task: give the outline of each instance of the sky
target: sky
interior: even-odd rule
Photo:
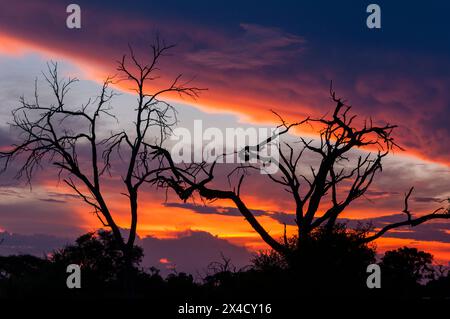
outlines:
[[[0,1],[0,150],[5,148],[16,139],[8,126],[11,110],[17,106],[20,95],[32,96],[35,77],[40,78],[48,60],[58,61],[65,76],[76,76],[81,80],[71,91],[70,102],[79,105],[98,92],[102,79],[116,72],[116,61],[132,46],[140,57],[145,57],[156,34],[176,47],[161,63],[162,85],[180,73],[200,87],[207,88],[196,101],[170,97],[179,112],[180,126],[192,127],[194,119],[202,119],[205,126],[222,128],[275,125],[276,120],[270,110],[275,110],[287,120],[296,121],[307,116],[321,116],[333,107],[329,97],[330,80],[339,96],[343,96],[361,118],[372,118],[378,123],[390,122],[399,126],[395,133],[396,140],[404,149],[387,158],[382,172],[365,198],[354,203],[345,213],[344,218],[370,220],[376,224],[400,217],[404,193],[413,185],[412,208],[418,215],[436,209],[436,201],[450,196],[450,90],[450,21],[446,18],[450,5],[440,0],[418,4],[408,1],[377,1],[381,8],[382,29],[368,29],[365,22],[367,17],[365,1],[95,1],[77,1],[81,8],[82,29],[69,29],[65,26],[67,1]],[[58,182],[54,171],[47,167],[35,177],[32,190],[22,181],[14,180],[12,171],[0,176],[0,231],[26,236],[41,234],[63,241],[99,227],[98,221],[78,199]],[[201,233],[212,241],[222,240],[238,250],[244,247],[248,253],[265,246],[241,216],[226,202],[217,202],[206,208],[200,203],[180,203],[175,197],[148,190],[142,197],[142,212],[138,232],[142,239],[150,236],[153,245],[163,246]],[[292,205],[287,194],[264,186],[262,175],[247,180],[245,198],[261,222],[275,236],[283,231],[282,222],[292,223]],[[450,262],[450,241],[445,221],[394,232],[376,242],[381,250],[404,245],[416,246],[430,251],[442,262]],[[124,198],[118,195],[117,177],[106,185],[108,197],[121,226],[126,227],[128,220]],[[125,107],[135,99],[127,85],[117,85],[115,89],[123,94],[113,102],[122,126],[131,121]],[[173,256],[153,257],[160,267],[169,267],[172,259],[183,265],[183,259]],[[42,86],[44,99],[49,97]]]

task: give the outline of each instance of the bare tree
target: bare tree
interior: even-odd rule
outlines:
[[[311,232],[319,228],[332,231],[338,221],[338,218],[350,204],[365,194],[371,185],[377,173],[382,170],[382,160],[395,148],[401,148],[395,143],[392,133],[396,126],[388,124],[377,127],[371,120],[363,121],[357,128],[355,115],[350,115],[351,108],[335,95],[334,91],[330,89],[331,98],[336,105],[331,115],[316,119],[308,118],[300,122],[289,124],[276,114],[281,122],[277,136],[273,136],[255,146],[245,146],[244,150],[246,158],[257,155],[259,149],[279,136],[288,133],[291,128],[304,124],[309,124],[319,132],[319,141],[307,140],[301,137],[293,143],[285,142],[279,147],[279,173],[267,175],[271,182],[279,185],[291,195],[295,208],[296,237],[298,241],[308,237]],[[161,187],[174,190],[181,199],[186,201],[197,193],[205,200],[212,201],[219,199],[230,199],[252,227],[269,246],[276,251],[285,254],[290,252],[292,246],[286,235],[286,223],[284,227],[284,238],[280,241],[270,235],[268,230],[263,227],[241,197],[242,184],[250,169],[261,169],[252,164],[246,163],[234,168],[228,177],[232,174],[238,175],[236,183],[228,188],[219,188],[211,186],[217,179],[215,175],[216,162],[209,164],[205,162],[195,164],[176,165],[172,159],[169,151],[158,147],[154,147],[165,160],[165,168],[152,181]],[[369,242],[381,236],[388,230],[402,226],[415,226],[431,219],[450,217],[448,209],[440,208],[430,214],[414,219],[408,208],[408,201],[412,188],[405,198],[405,207],[403,211],[407,217],[406,221],[389,225],[375,233],[363,237],[362,242]],[[319,158],[317,166],[310,166],[308,175],[301,165],[302,159],[307,152]],[[373,149],[369,152],[355,156],[355,150],[360,148]],[[325,208],[325,212],[319,215],[319,207]],[[169,166],[171,174],[167,171]]]
[[[189,82],[183,82],[180,74],[165,88],[156,91],[150,85],[159,78],[158,62],[172,47],[157,39],[151,47],[151,57],[148,63],[140,62],[130,46],[130,55],[124,55],[118,63],[118,76],[108,78],[104,81],[99,95],[82,106],[70,106],[66,101],[67,94],[77,79],[60,79],[57,63],[49,63],[47,72],[43,73],[45,79],[55,100],[54,104],[42,105],[36,81],[34,98],[30,101],[21,96],[19,107],[13,111],[13,129],[20,135],[20,142],[0,154],[3,165],[3,171],[20,162],[17,178],[24,176],[30,185],[35,172],[46,163],[50,163],[57,168],[58,176],[87,204],[91,207],[103,226],[111,229],[115,240],[126,257],[134,245],[138,220],[138,194],[145,180],[159,165],[150,152],[152,144],[160,147],[176,123],[176,112],[172,105],[162,99],[164,95],[172,93],[193,98],[198,96],[201,89],[189,86]],[[130,107],[129,112],[133,112],[134,120],[131,128],[123,126],[120,131],[108,133],[100,127],[99,121],[104,118],[115,118],[111,105],[115,93],[109,88],[114,82],[124,80],[132,84],[137,97],[137,105]],[[128,199],[130,219],[128,238],[124,238],[107,202],[104,184],[111,176],[111,169],[114,164],[116,172],[125,166],[121,177],[126,190],[122,194]],[[125,154],[120,161],[114,161],[114,154]]]

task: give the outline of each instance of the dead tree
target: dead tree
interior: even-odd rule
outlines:
[[[297,228],[297,243],[318,228],[332,231],[341,215],[350,204],[365,194],[371,185],[377,173],[382,170],[382,160],[395,148],[401,148],[395,143],[392,133],[396,126],[389,124],[378,126],[368,119],[356,126],[357,115],[350,115],[351,107],[347,105],[330,90],[332,100],[336,105],[331,115],[316,119],[308,118],[300,122],[289,124],[280,117],[280,130],[277,137],[287,133],[291,128],[304,124],[309,124],[319,132],[318,141],[308,140],[301,137],[294,143],[285,142],[279,148],[279,173],[267,175],[271,182],[280,186],[291,195],[295,208],[295,221]],[[179,197],[185,201],[193,197],[197,193],[202,198],[208,201],[223,199],[231,200],[252,227],[271,248],[280,253],[289,253],[291,245],[286,236],[286,225],[284,225],[284,237],[281,241],[270,235],[268,230],[262,226],[241,197],[241,188],[249,169],[260,168],[249,164],[243,164],[233,169],[230,174],[238,174],[237,183],[227,189],[211,186],[216,179],[215,172],[216,162],[209,164],[205,162],[180,165],[174,163],[168,150],[154,146],[155,151],[165,159],[165,167],[152,181],[161,187],[174,190]],[[450,217],[448,210],[441,208],[428,215],[413,219],[408,209],[408,201],[412,188],[405,198],[405,208],[403,212],[408,216],[406,221],[387,226],[375,233],[365,236],[360,240],[367,242],[374,240],[390,229],[402,226],[415,226],[431,219]],[[302,156],[307,153],[314,154],[319,158],[317,166],[310,166],[308,175],[301,171]],[[250,149],[258,150],[260,146],[273,140],[272,136],[258,145],[244,149],[247,156]],[[363,148],[362,155],[355,156],[355,150]],[[323,213],[319,213],[319,207],[324,209]]]
[[[149,151],[152,145],[161,145],[176,122],[176,112],[172,105],[162,99],[165,95],[173,93],[194,98],[199,94],[200,89],[189,86],[187,82],[183,82],[180,75],[161,90],[156,90],[150,86],[159,78],[158,62],[171,47],[157,39],[151,47],[151,57],[148,63],[141,62],[134,53],[131,47],[129,55],[124,55],[118,63],[118,75],[105,80],[98,96],[81,106],[71,106],[65,101],[70,89],[77,79],[59,79],[57,63],[49,63],[47,72],[43,73],[54,99],[54,104],[43,105],[39,96],[36,81],[34,98],[29,101],[22,97],[18,108],[13,111],[12,129],[20,135],[20,143],[11,146],[10,150],[0,153],[3,171],[19,164],[17,178],[24,176],[30,185],[36,170],[49,163],[57,168],[57,176],[65,182],[81,200],[91,207],[103,226],[111,230],[118,245],[126,257],[134,246],[138,221],[138,194],[146,179],[159,165],[151,156]],[[129,108],[129,112],[133,112],[134,119],[131,129],[123,126],[118,132],[106,132],[99,125],[99,121],[106,117],[115,118],[110,104],[115,94],[110,88],[114,81],[126,81],[131,84],[137,98],[136,106],[121,106]],[[128,238],[124,238],[107,202],[103,186],[111,176],[112,165],[118,172],[122,167],[122,181],[126,191],[121,194],[126,196],[129,203],[130,225]],[[120,152],[121,161],[114,161],[114,156]]]

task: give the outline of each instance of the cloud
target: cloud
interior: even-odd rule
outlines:
[[[187,209],[191,210],[196,213],[201,214],[215,214],[229,216],[241,216],[241,214],[237,208],[233,207],[214,206],[200,205],[189,203],[183,203],[169,202],[162,204],[166,207],[175,207]],[[261,216],[267,214],[267,212],[262,210],[252,210],[253,216]]]
[[[450,82],[450,76],[436,73],[421,74],[416,71],[408,72],[399,66],[394,70],[385,70],[368,75],[360,75],[355,83],[355,93],[348,92],[353,95],[359,105],[370,110],[364,110],[365,113],[371,112],[374,117],[399,125],[395,135],[400,144],[409,151],[419,156],[436,160],[447,161],[450,153],[450,143],[443,142],[450,134],[450,130],[447,121],[450,115],[450,95],[447,89]],[[437,66],[429,66],[431,70],[437,69]]]
[[[49,198],[41,198],[38,200],[51,203],[66,203],[66,201],[64,200],[60,200]]]
[[[4,151],[8,150],[10,146],[13,142],[13,139],[8,129],[4,128],[5,127],[0,126],[0,151]]]
[[[188,209],[198,214],[214,214],[226,216],[231,216],[235,217],[238,216],[242,216],[239,210],[235,207],[214,206],[191,204],[193,203],[183,203],[169,202],[162,204],[166,207],[174,207]],[[250,209],[252,213],[255,217],[267,216],[277,221],[282,224],[292,225],[296,225],[294,219],[293,215],[282,212],[266,210],[256,209]]]
[[[388,238],[392,238],[411,239],[421,241],[434,241],[446,243],[450,243],[450,234],[448,230],[450,226],[450,221],[442,220],[436,220],[413,227],[409,227],[409,226],[397,228],[386,233],[383,237]],[[384,216],[370,219],[350,220],[342,219],[339,221],[346,222],[350,227],[355,227],[358,223],[369,224],[378,229],[390,224],[407,220],[405,214],[392,214],[394,215]]]
[[[176,238],[164,239],[160,239],[149,237],[143,238],[139,243],[144,249],[144,255],[143,265],[148,266],[154,266],[160,269],[163,274],[168,274],[174,270],[187,272],[192,274],[203,273],[211,262],[218,262],[222,261],[222,257],[231,258],[232,264],[238,268],[244,267],[250,263],[251,253],[243,247],[232,244],[226,240],[203,231],[195,231],[189,230],[184,232],[180,232]]]
[[[438,202],[438,203],[443,201],[442,199],[434,197],[414,197],[413,200],[417,202],[423,202],[425,203],[436,202],[434,203]]]
[[[3,193],[0,193],[0,229],[6,229],[12,232],[28,235],[37,233],[44,234],[75,236],[86,231],[86,221],[87,213],[80,212],[75,202],[68,203],[62,200],[57,200],[49,198],[40,198],[40,194],[34,194],[28,191],[28,194],[21,193],[14,189],[6,189],[0,188],[0,191],[3,189]]]
[[[383,191],[373,190],[368,189],[365,193],[365,196],[371,198],[378,198],[395,195],[398,195],[398,192]]]
[[[10,255],[28,254],[41,257],[74,241],[72,240],[74,239],[41,234],[27,235],[5,232],[0,232],[0,238],[1,242],[0,247],[0,254],[5,256]]]
[[[301,53],[304,49],[305,39],[302,37],[284,32],[278,28],[271,28],[254,24],[241,23],[240,26],[243,31],[241,35],[223,42],[214,47],[196,50],[186,54],[187,60],[200,65],[225,70],[247,70],[256,69],[268,66],[273,66],[286,63],[290,58]]]
[[[429,51],[403,51],[394,46],[381,51],[366,41],[364,47],[328,41],[333,33],[331,28],[324,41],[318,34],[321,29],[301,33],[288,23],[268,21],[261,19],[226,22],[225,26],[218,21],[203,22],[190,16],[182,20],[174,18],[179,12],[162,13],[158,5],[154,5],[152,19],[142,15],[148,7],[142,2],[129,9],[116,5],[105,8],[95,2],[82,3],[84,27],[74,36],[72,30],[63,27],[66,18],[65,5],[56,1],[46,1],[39,4],[16,4],[4,7],[0,15],[0,27],[12,40],[4,43],[22,40],[24,45],[34,52],[42,52],[58,59],[68,59],[81,65],[89,77],[98,80],[99,74],[114,73],[116,60],[127,50],[127,42],[136,46],[136,52],[141,56],[148,51],[148,44],[157,28],[171,42],[179,44],[173,52],[174,58],[164,60],[162,66],[163,74],[169,79],[179,73],[196,78],[195,83],[200,87],[208,88],[199,101],[201,107],[238,112],[251,121],[275,121],[268,109],[275,109],[288,120],[298,120],[307,115],[317,116],[329,111],[328,87],[331,80],[336,84],[339,95],[349,100],[360,117],[371,117],[378,121],[388,121],[401,125],[395,137],[409,152],[434,161],[450,162],[447,120],[450,114],[450,96],[447,89],[450,83],[448,59]],[[43,35],[36,39],[35,32]],[[129,85],[124,83],[123,88],[128,89]]]
[[[75,200],[79,201],[81,200],[79,196],[75,194],[62,193],[52,192],[47,192],[44,194],[48,197],[40,198],[38,198],[40,201],[52,203],[68,203],[68,201],[72,201]]]

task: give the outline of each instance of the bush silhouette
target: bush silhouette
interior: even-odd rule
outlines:
[[[379,263],[382,270],[382,288],[371,290],[366,287],[367,265],[376,262],[376,247],[361,242],[359,238],[364,235],[365,230],[350,230],[339,224],[333,231],[318,229],[307,238],[288,240],[293,253],[288,256],[271,250],[258,253],[247,268],[236,269],[230,259],[225,258],[221,261],[211,263],[204,278],[195,280],[192,274],[174,273],[163,279],[156,268],[142,269],[139,265],[143,255],[142,248],[135,247],[133,257],[133,271],[127,273],[132,290],[123,286],[126,266],[121,250],[117,248],[110,232],[106,231],[91,232],[79,237],[73,245],[69,245],[44,258],[25,255],[0,257],[0,298],[19,298],[36,297],[65,299],[78,298],[132,298],[179,303],[189,299],[210,302],[223,302],[234,300],[258,301],[293,300],[322,296],[355,297],[398,298],[423,297],[444,298],[450,294],[450,280],[447,271],[442,271],[439,276],[430,253],[406,247],[386,252]],[[66,266],[74,263],[82,266],[82,289],[68,289],[66,285]]]
[[[432,265],[433,257],[431,254],[419,250],[415,248],[403,247],[395,250],[386,251],[380,264],[383,276],[384,288],[392,295],[399,297],[405,297],[417,295],[421,285],[434,278],[434,270]]]
[[[122,251],[118,246],[111,232],[103,230],[95,232],[91,232],[81,236],[77,239],[75,245],[69,245],[62,249],[55,252],[50,259],[55,265],[61,269],[65,269],[69,264],[76,264],[81,266],[86,289],[96,289],[100,287],[108,287],[112,288],[124,279],[125,271],[128,271],[127,264]],[[135,246],[131,254],[132,267],[131,272],[131,276],[137,276],[139,272],[138,266],[143,256],[142,248]]]
[[[366,270],[368,265],[375,262],[375,247],[359,240],[366,230],[348,230],[344,224],[337,224],[331,233],[329,229],[319,228],[311,233],[308,237],[299,239],[295,237],[289,240],[290,249],[292,253],[288,255],[282,255],[272,251],[258,255],[253,261],[254,267],[258,271],[287,277],[283,281],[289,283],[299,294],[308,294],[312,292],[321,295],[325,295],[337,293],[344,294],[360,294],[362,290],[366,291]]]

